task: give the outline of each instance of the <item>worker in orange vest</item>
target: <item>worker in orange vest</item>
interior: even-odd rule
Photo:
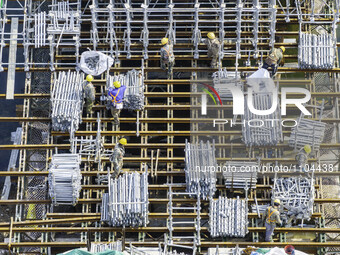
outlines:
[[[280,214],[279,209],[278,211],[280,205],[280,201],[279,199],[275,199],[273,205],[274,206],[268,206],[264,213],[263,213],[262,217],[265,223],[264,224],[266,228],[266,235],[265,240],[266,242],[270,242],[275,228],[277,223],[281,225],[282,225],[282,222],[280,218]]]
[[[119,81],[115,81],[114,83],[113,81],[114,88],[109,88],[108,92],[108,96],[111,101],[110,105],[111,113],[114,119],[113,124],[115,125],[119,125],[119,118],[121,110],[123,107],[123,103],[124,95],[126,88],[126,86],[122,86],[120,82]]]

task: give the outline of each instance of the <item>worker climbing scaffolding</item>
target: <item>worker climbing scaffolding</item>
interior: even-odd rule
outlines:
[[[108,97],[109,97],[111,101],[110,106],[111,113],[114,119],[113,124],[115,125],[119,125],[119,118],[121,110],[123,107],[123,101],[126,88],[126,86],[122,86],[120,82],[119,81],[115,81],[114,83],[113,81],[114,88],[112,88],[110,87],[108,91]]]
[[[161,56],[160,63],[161,68],[165,71],[166,69],[167,71],[167,76],[169,80],[173,71],[174,70],[172,70],[175,63],[175,57],[173,51],[173,45],[171,41],[170,42],[168,38],[164,38],[161,40],[161,44],[163,45],[160,51]]]
[[[270,51],[266,59],[265,60],[263,65],[262,68],[266,69],[271,68],[271,77],[272,77],[276,74],[278,66],[282,63],[283,55],[284,51],[285,53],[285,48],[286,47],[282,46],[279,48],[275,48]]]
[[[295,158],[297,162],[298,168],[299,166],[300,171],[305,172],[306,172],[306,167],[305,167],[308,162],[308,158],[310,153],[311,153],[311,149],[310,145],[306,145],[302,148],[301,148],[295,157]]]
[[[86,78],[86,80],[84,88],[84,94],[86,109],[87,114],[91,114],[92,112],[93,105],[95,101],[95,89],[92,83],[92,82],[94,79],[92,75],[87,75]]]
[[[278,224],[282,225],[282,222],[280,218],[280,213],[278,210],[278,209],[280,205],[280,201],[281,200],[277,199],[275,200],[274,201],[273,206],[269,206],[265,211],[262,216],[263,221],[264,219],[264,224],[266,228],[266,232],[265,241],[267,242],[271,242],[273,233],[276,226],[276,224]]]
[[[206,40],[205,41],[206,44],[208,49],[208,57],[211,58],[212,58],[211,63],[211,68],[217,68],[218,66],[218,60],[219,54],[221,50],[221,44],[218,39],[213,32],[209,32],[207,35],[208,39]]]
[[[112,154],[110,157],[110,161],[113,163],[114,169],[114,173],[113,178],[117,178],[119,175],[122,169],[123,165],[123,158],[125,154],[125,150],[124,145],[128,144],[126,138],[121,138],[117,144],[116,144]]]

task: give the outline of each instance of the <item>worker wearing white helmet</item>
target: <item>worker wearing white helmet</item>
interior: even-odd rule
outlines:
[[[86,109],[87,114],[91,114],[92,112],[93,105],[95,101],[95,89],[92,83],[92,82],[94,79],[92,75],[87,75],[86,77],[86,81],[84,87],[84,97],[85,101]]]
[[[211,68],[217,68],[219,54],[221,50],[221,44],[220,42],[213,32],[209,32],[207,35],[208,39],[206,40],[204,40],[207,46],[208,50],[208,55],[209,59],[211,57],[212,59],[211,64]]]
[[[110,87],[108,91],[108,97],[111,101],[110,105],[111,113],[114,119],[113,124],[115,125],[119,125],[119,118],[121,110],[123,107],[123,101],[126,88],[126,86],[122,86],[120,81],[114,81],[113,84],[114,88],[112,88]]]
[[[279,199],[275,199],[273,205],[274,206],[268,206],[264,213],[263,212],[262,219],[264,220],[264,224],[266,228],[266,233],[265,240],[266,242],[270,242],[275,228],[276,226],[276,224],[278,224],[282,225],[282,222],[280,218],[280,213],[278,209],[279,209],[280,203],[281,203]]]
[[[175,64],[175,57],[173,51],[173,45],[172,43],[168,38],[164,37],[163,39],[162,37],[161,44],[163,45],[160,51],[161,58],[160,59],[160,65],[161,67],[164,71],[167,70],[167,76],[169,80],[171,77],[172,72],[174,64]]]
[[[263,68],[268,70],[269,66],[270,68],[271,66],[272,72],[271,76],[273,77],[276,74],[278,65],[280,65],[283,58],[283,55],[285,51],[285,47],[283,46],[279,47],[281,48],[275,48],[271,50],[266,58],[262,67]]]
[[[121,138],[117,144],[116,144],[112,154],[110,157],[110,161],[113,163],[114,169],[114,173],[113,178],[117,178],[122,170],[123,164],[123,158],[125,154],[124,144],[125,146],[127,143],[127,139],[125,138]]]

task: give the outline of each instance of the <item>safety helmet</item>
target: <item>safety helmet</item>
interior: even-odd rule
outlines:
[[[92,79],[94,79],[92,75],[87,75],[86,78],[87,81],[90,82],[94,80]]]
[[[114,83],[113,81],[113,86],[116,88],[120,88],[121,87],[121,83],[119,81],[115,81]]]
[[[119,141],[120,144],[125,145],[127,144],[127,139],[125,138],[121,138]]]
[[[287,245],[287,247],[286,245],[284,249],[286,254],[292,254],[295,249],[294,246],[290,245]]]
[[[211,39],[215,39],[215,34],[213,32],[209,32],[207,35],[208,38]]]
[[[163,39],[162,37],[161,44],[164,45],[168,43],[168,38],[164,37]]]
[[[274,205],[275,204],[281,205],[279,204],[281,203],[279,199],[275,199],[274,201]]]
[[[284,46],[280,46],[280,48],[284,54],[285,51],[285,47]]]
[[[310,153],[311,152],[311,148],[310,145],[306,145],[305,144],[304,149],[306,153]]]

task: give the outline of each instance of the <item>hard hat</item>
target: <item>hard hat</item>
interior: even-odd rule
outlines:
[[[291,245],[287,245],[287,247],[286,245],[284,249],[286,254],[292,254],[292,252],[296,249]]]
[[[209,32],[207,35],[208,38],[211,39],[215,39],[215,34],[213,32]]]
[[[120,144],[125,145],[127,144],[127,139],[125,138],[121,138],[119,141]]]
[[[279,204],[280,206],[280,202],[281,203],[279,199],[275,199],[274,202],[274,204]]]
[[[285,51],[285,47],[284,46],[280,46],[280,48],[284,54]]]
[[[310,153],[311,152],[311,148],[310,145],[306,145],[305,144],[304,149],[306,153]]]
[[[94,79],[92,75],[87,75],[86,78],[87,81],[90,82],[94,80],[92,79]]]
[[[163,39],[162,37],[161,44],[164,45],[168,43],[168,38],[164,37]]]
[[[114,81],[116,82],[113,82],[114,87],[116,88],[120,88],[121,87],[121,83],[118,81]]]

